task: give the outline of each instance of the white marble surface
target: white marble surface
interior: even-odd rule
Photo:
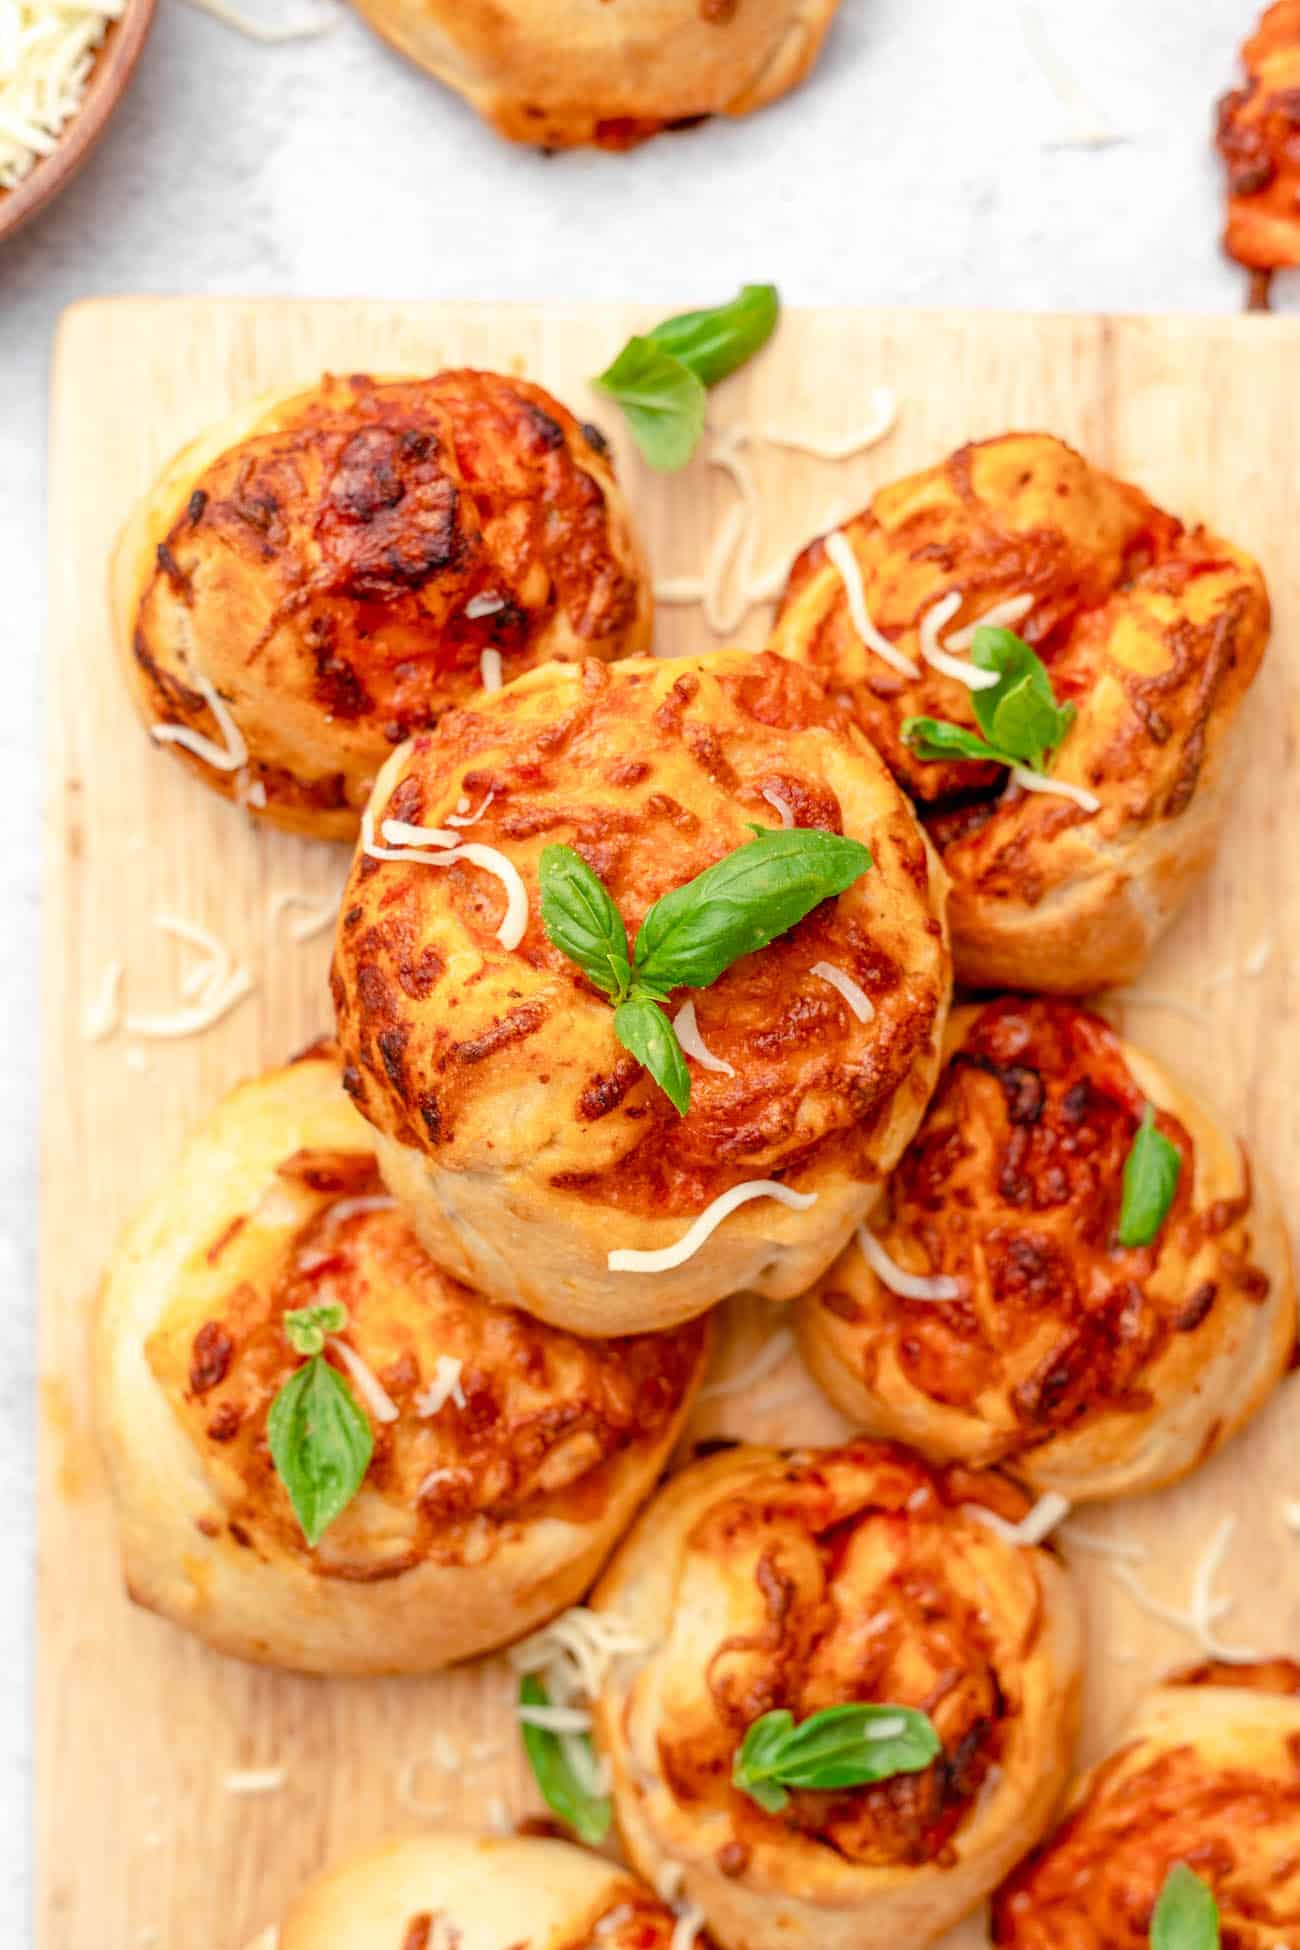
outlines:
[[[8,839],[0,858],[0,1007],[15,1028],[0,1115],[0,1270],[10,1305],[0,1321],[0,1528],[8,1570],[0,1597],[0,1889],[10,1919],[25,1913],[29,1751],[33,1249],[39,900],[37,811],[47,790],[39,756],[46,369],[60,310],[86,294],[147,290],[431,297],[647,297],[674,305],[722,298],[744,279],[776,279],[788,301],[1141,310],[1237,310],[1242,280],[1217,254],[1219,182],[1207,141],[1213,99],[1226,82],[1254,0],[1038,0],[1039,29],[1077,79],[1091,114],[1070,111],[1047,82],[1018,0],[847,0],[814,83],[762,117],[665,138],[630,155],[543,157],[502,146],[456,100],[404,64],[345,11],[325,38],[277,47],[255,45],[176,0],[164,0],[132,91],[89,169],[54,208],[0,252],[0,630],[9,700],[0,722]],[[1104,149],[1073,145],[1081,120],[1104,124],[1119,140]],[[340,0],[239,0],[247,8],[334,6]]]

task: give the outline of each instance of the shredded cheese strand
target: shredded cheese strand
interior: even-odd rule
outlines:
[[[743,1181],[716,1198],[696,1219],[685,1234],[673,1245],[657,1250],[616,1249],[607,1255],[608,1270],[651,1273],[671,1270],[681,1265],[699,1250],[723,1221],[742,1205],[755,1199],[770,1197],[794,1210],[806,1210],[817,1201],[817,1193],[801,1194],[775,1179]]]
[[[1184,1612],[1151,1596],[1129,1565],[1117,1562],[1110,1567],[1110,1574],[1148,1614],[1193,1638],[1208,1656],[1232,1665],[1255,1663],[1264,1655],[1255,1648],[1230,1644],[1219,1639],[1213,1627],[1236,1606],[1234,1597],[1214,1597],[1213,1586],[1237,1527],[1238,1519],[1231,1513],[1224,1517],[1209,1541],[1194,1572],[1189,1604]]]
[[[783,829],[790,830],[796,826],[795,814],[789,802],[774,787],[764,787],[760,795],[778,814]]]
[[[969,624],[949,634],[945,640],[947,649],[956,652],[967,652],[972,647],[976,631],[982,628],[1012,628],[1026,617],[1034,606],[1035,598],[1029,594],[1020,594],[998,602]]]
[[[374,1373],[355,1350],[339,1338],[331,1336],[327,1343],[340,1357],[374,1416],[380,1423],[390,1423],[398,1419],[399,1410]]]
[[[1099,811],[1102,802],[1096,795],[1074,783],[1032,771],[1025,767],[1017,765],[1010,770],[1010,781],[1024,791],[1062,797],[1071,801],[1088,813]]]
[[[438,1414],[450,1399],[458,1408],[465,1408],[466,1402],[462,1381],[463,1362],[460,1358],[440,1354],[436,1360],[432,1378],[428,1386],[414,1397],[417,1416],[427,1419]]]
[[[688,1000],[681,1007],[673,1019],[673,1030],[683,1051],[707,1071],[734,1077],[736,1073],[733,1065],[709,1051],[699,1030],[694,1000]]]
[[[119,1025],[121,988],[124,975],[124,964],[119,960],[111,960],[103,969],[100,981],[83,1014],[83,1035],[86,1040],[96,1042],[108,1039]]]
[[[918,666],[877,628],[869,614],[862,571],[848,538],[841,528],[824,538],[825,555],[837,572],[845,589],[852,623],[861,641],[892,668],[904,676],[916,679],[921,674]]]
[[[1011,1523],[986,1506],[970,1503],[961,1506],[965,1514],[992,1531],[1006,1542],[1019,1547],[1035,1547],[1041,1544],[1068,1514],[1071,1507],[1070,1502],[1057,1492],[1046,1492],[1018,1523]]]
[[[381,826],[381,837],[386,844],[393,847],[405,847],[418,846],[426,842],[433,846],[443,848],[457,844],[457,835],[445,828],[420,825],[387,818]]]
[[[779,1367],[794,1350],[794,1336],[789,1328],[781,1327],[771,1334],[752,1359],[736,1372],[701,1388],[697,1400],[701,1402],[747,1392]]]
[[[874,388],[871,396],[868,422],[857,431],[842,436],[819,438],[806,433],[768,424],[761,429],[761,437],[770,444],[800,452],[828,462],[841,462],[868,450],[881,442],[894,428],[898,415],[897,399],[891,388],[882,385]]]
[[[962,599],[960,591],[953,591],[931,607],[922,618],[919,629],[919,643],[923,659],[934,668],[960,682],[973,691],[995,687],[999,680],[998,672],[981,670],[965,659],[953,655],[941,644],[940,633],[961,607]]]
[[[875,1014],[874,1005],[859,984],[843,971],[827,961],[821,961],[811,966],[810,973],[826,982],[837,991],[858,1020],[865,1023],[871,1021]]]
[[[451,842],[436,853],[412,847],[380,847],[373,842],[373,815],[368,807],[362,819],[362,850],[371,857],[382,860],[396,860],[438,867],[448,866],[462,860],[478,866],[499,880],[506,892],[506,910],[495,937],[508,952],[518,947],[526,931],[529,914],[527,889],[515,865],[499,850],[481,843],[459,841],[454,834],[443,836]],[[440,833],[442,829],[407,827],[401,822],[385,821],[384,832],[408,831],[421,837]]]
[[[591,1712],[585,1709],[568,1706],[519,1704],[516,1714],[520,1722],[557,1734],[574,1734],[589,1733],[592,1725]]]
[[[267,924],[273,931],[282,914],[296,907],[307,910],[301,920],[290,921],[288,931],[293,942],[303,943],[327,931],[337,917],[341,903],[341,897],[323,896],[318,898],[307,893],[294,890],[286,890],[271,894],[267,904]]]
[[[324,14],[315,19],[306,18],[277,25],[261,22],[225,0],[186,0],[194,10],[203,12],[247,38],[264,44],[273,45],[320,37],[334,31],[339,24],[340,16],[336,13]]]
[[[867,1224],[857,1227],[857,1238],[864,1260],[881,1284],[897,1296],[916,1301],[945,1302],[959,1299],[961,1292],[960,1282],[952,1276],[911,1274],[896,1264]]]
[[[190,669],[195,684],[215,719],[224,742],[224,747],[189,727],[168,723],[150,724],[150,734],[156,743],[178,745],[218,770],[230,773],[241,771],[248,759],[247,745],[227,705],[203,672],[191,663]]]
[[[490,647],[483,650],[480,657],[480,675],[482,687],[486,692],[498,692],[503,686],[503,671],[501,651]]]

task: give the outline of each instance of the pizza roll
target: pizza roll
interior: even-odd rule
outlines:
[[[1006,996],[953,1011],[936,1095],[867,1227],[799,1306],[799,1336],[809,1368],[838,1407],[868,1433],[906,1441],[934,1459],[1004,1465],[1036,1489],[1083,1501],[1149,1491],[1189,1472],[1246,1424],[1286,1371],[1296,1344],[1296,1304],[1288,1241],[1269,1185],[1254,1173],[1241,1144],[1154,1062],[1077,1004]],[[1125,1173],[1148,1103],[1179,1164],[1172,1203],[1150,1243],[1121,1244]]]
[[[745,1287],[777,1300],[798,1294],[836,1255],[917,1124],[934,1078],[950,983],[942,879],[909,806],[868,744],[813,680],[781,658],[737,652],[702,658],[546,667],[448,717],[393,758],[376,786],[371,824],[375,840],[439,832],[462,798],[478,809],[471,850],[362,844],[344,898],[332,979],[348,1090],[374,1125],[383,1172],[431,1254],[491,1297],[583,1333],[619,1333],[676,1322]],[[648,907],[768,830],[783,825],[848,836],[870,847],[871,867],[780,938],[735,962],[708,985],[667,995],[669,1018],[689,1004],[689,1110],[683,1115],[616,1035],[612,1002],[547,936],[538,905],[539,861],[549,843],[572,847],[601,880],[633,942]]]
[[[127,1232],[108,1271],[95,1340],[98,1420],[118,1509],[126,1581],[132,1596],[224,1652],[261,1663],[330,1674],[425,1672],[514,1640],[580,1597],[665,1464],[707,1356],[703,1326],[592,1344],[493,1306],[429,1260],[378,1178],[372,1135],[341,1089],[336,1057],[324,1046],[233,1091],[191,1143],[155,1198]],[[326,1320],[319,1352],[335,1444],[360,1420],[374,1447],[354,1493],[312,1546],[272,1449],[273,1405],[307,1366],[293,1336],[305,1318]],[[343,1467],[335,1446],[311,1466],[320,1474]],[[337,1405],[339,1386],[351,1393],[352,1415]]]
[[[837,1449],[791,1452],[738,1447],[687,1468],[650,1505],[604,1575],[593,1600],[650,1648],[615,1664],[594,1709],[596,1740],[612,1771],[616,1818],[632,1865],[657,1887],[669,1876],[726,1950],[854,1950],[878,1942],[922,1950],[976,1907],[1047,1825],[1068,1772],[1076,1720],[1081,1639],[1075,1597],[1061,1563],[1047,1551],[1009,1544],[986,1518],[1018,1521],[1026,1502],[1004,1479],[956,1469],[939,1472],[901,1449],[859,1441]],[[928,1714],[941,1748],[927,1767],[860,1786],[795,1787],[772,1813],[732,1781],[738,1751],[762,1716],[785,1710],[797,1724],[828,1708],[871,1702]]]
[[[1170,1676],[1142,1701],[1119,1746],[1077,1783],[1060,1826],[1000,1889],[993,1908],[992,1941],[1004,1950],[1147,1950],[1153,1912],[1171,1868],[1182,1863],[1208,1885],[1217,1906],[1224,1950],[1284,1950],[1300,1933],[1300,1664],[1280,1658],[1253,1666],[1209,1664]]]
[[[1212,857],[1221,815],[1232,731],[1268,640],[1269,606],[1260,570],[1248,556],[1200,528],[1187,527],[1047,434],[1010,434],[962,448],[936,467],[887,487],[835,536],[811,543],[793,569],[769,647],[814,669],[846,701],[913,800],[952,880],[951,920],[957,978],[967,985],[1078,994],[1132,978]],[[1076,713],[1047,771],[1016,770],[975,757],[922,758],[903,733],[914,717],[977,731],[972,684],[971,637],[978,623],[1014,628],[1042,661],[1058,708]]]
[[[175,457],[134,512],[116,549],[112,575],[116,635],[133,696],[152,734],[210,786],[278,826],[322,838],[351,839],[379,768],[397,744],[490,684],[553,659],[612,658],[648,649],[653,607],[646,567],[602,437],[532,383],[491,373],[451,370],[426,379],[324,376],[314,387],[263,396],[212,428]]]
[[[1247,268],[1263,271],[1300,265],[1300,0],[1278,0],[1264,12],[1255,32],[1242,48],[1247,84],[1226,94],[1219,104],[1217,142],[1228,176],[1228,219],[1224,242],[1228,254]]]
[[[423,1832],[374,1843],[330,1866],[301,1893],[278,1928],[248,1947],[252,1950],[402,1950],[578,1950],[578,1946],[599,1945],[601,1950],[671,1950],[676,1920],[673,1911],[615,1862],[564,1842],[538,1838],[480,1838],[440,1832]]]
[[[355,0],[370,24],[397,48],[463,97],[506,138],[552,150],[587,145],[622,151],[667,129],[690,125],[712,115],[743,116],[791,91],[811,72],[840,0],[621,0],[613,7],[600,0]]]

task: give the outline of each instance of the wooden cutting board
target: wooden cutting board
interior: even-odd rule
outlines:
[[[127,299],[83,305],[66,316],[58,340],[53,405],[40,1347],[38,1794],[40,1950],[238,1950],[332,1852],[423,1819],[482,1823],[537,1806],[514,1738],[502,1660],[421,1681],[321,1682],[255,1670],[220,1658],[127,1602],[119,1578],[112,1512],[90,1431],[86,1331],[105,1256],[121,1223],[169,1167],[186,1133],[236,1079],[281,1059],[327,1025],[327,936],[299,945],[267,913],[277,891],[330,895],[342,883],[346,850],[261,830],[149,747],[113,664],[105,590],[106,555],[128,509],[175,447],[249,395],[336,369],[422,372],[464,362],[528,374],[610,431],[659,578],[696,574],[735,487],[702,457],[675,481],[654,477],[633,456],[614,410],[585,386],[647,314],[604,308]],[[1289,1194],[1300,1181],[1294,942],[1300,915],[1300,528],[1300,321],[1090,319],[839,312],[789,315],[763,358],[713,395],[713,423],[793,424],[834,437],[863,423],[875,384],[896,389],[898,428],[874,451],[837,465],[756,443],[753,460],[764,512],[760,567],[859,505],[876,486],[974,438],[1021,426],[1050,428],[1177,511],[1213,522],[1262,557],[1276,606],[1275,644],[1253,701],[1253,742],[1219,864],[1118,1019],[1235,1119]],[[1220,1587],[1239,1599],[1224,1632],[1270,1650],[1300,1650],[1300,1539],[1285,1527],[1282,1499],[1300,1497],[1297,1382],[1290,1383],[1244,1438],[1182,1488],[1082,1519],[1085,1528],[1148,1541],[1150,1591],[1182,1607],[1207,1539],[1225,1512],[1240,1517]],[[256,992],[217,1027],[183,1042],[87,1041],[82,1016],[111,960],[125,963],[129,1007],[174,1007],[181,961],[154,925],[160,911],[204,923],[234,948],[256,978]],[[1141,1611],[1101,1557],[1071,1554],[1087,1596],[1092,1648],[1084,1755],[1094,1755],[1149,1678],[1195,1651],[1185,1635]],[[705,1403],[692,1430],[790,1441],[833,1438],[840,1426],[791,1357],[752,1394]],[[658,646],[670,655],[713,643],[698,608],[664,611]],[[771,1331],[772,1318],[736,1307],[726,1359],[743,1361]],[[233,1770],[284,1769],[283,1786],[255,1796],[230,1791]],[[761,643],[769,612],[754,611],[736,640]],[[951,1950],[984,1942],[975,1923],[951,1939]],[[461,1755],[454,1774],[437,1765],[446,1738]]]

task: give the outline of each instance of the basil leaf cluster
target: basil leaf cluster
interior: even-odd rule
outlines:
[[[732,302],[717,308],[678,315],[629,340],[612,364],[591,383],[619,401],[637,446],[650,466],[665,472],[677,472],[689,462],[704,429],[708,390],[757,353],[775,331],[780,309],[778,291],[773,285],[746,285]]]
[[[916,1709],[884,1704],[849,1704],[818,1711],[797,1726],[789,1710],[770,1711],[751,1724],[733,1762],[732,1783],[769,1813],[780,1812],[788,1802],[790,1789],[832,1790],[868,1784],[927,1768],[943,1750],[937,1733],[927,1714]]]
[[[572,1746],[580,1743],[591,1754],[590,1740],[583,1734],[560,1735],[521,1720],[520,1729],[529,1765],[546,1804],[569,1826],[583,1843],[595,1847],[604,1842],[612,1824],[612,1806],[608,1797],[592,1793],[572,1761]],[[544,1683],[534,1674],[527,1674],[521,1681],[518,1703],[522,1706],[546,1706],[551,1703]],[[594,1775],[594,1754],[588,1773]]]
[[[661,1007],[675,988],[708,986],[738,959],[771,944],[823,901],[846,890],[872,865],[869,851],[862,843],[817,829],[772,829],[754,826],[755,838],[653,904],[645,916],[630,955],[624,923],[606,888],[573,848],[556,843],[543,848],[539,870],[541,919],[547,936],[615,1004],[614,1031],[684,1116],[690,1101],[690,1076],[671,1022]]]
[[[1219,1950],[1221,1938],[1217,1903],[1208,1884],[1183,1862],[1170,1867],[1152,1915],[1149,1937],[1150,1950]]]
[[[1148,1100],[1124,1165],[1121,1210],[1115,1239],[1124,1248],[1142,1247],[1151,1244],[1158,1234],[1175,1197],[1181,1169],[1181,1158],[1177,1147],[1156,1128],[1154,1107]]]
[[[902,727],[903,737],[922,760],[969,759],[1044,772],[1050,755],[1060,746],[1077,716],[1073,704],[1058,705],[1046,667],[1027,643],[1010,630],[985,626],[975,630],[970,659],[977,668],[997,674],[997,684],[971,692],[972,707],[983,737],[952,722],[924,717],[908,717]]]

